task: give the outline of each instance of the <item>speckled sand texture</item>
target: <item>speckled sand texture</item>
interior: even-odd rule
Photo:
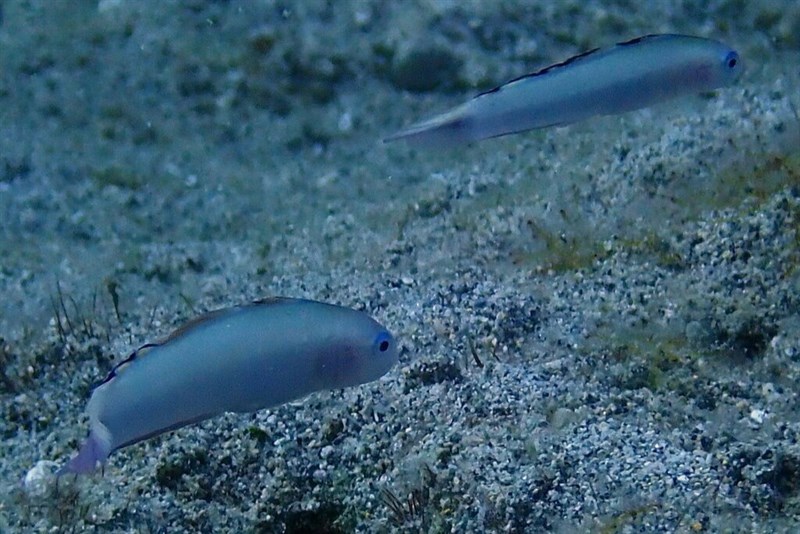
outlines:
[[[378,0],[324,1],[2,0],[0,9],[0,532],[688,532],[796,532],[800,526],[800,8],[795,0],[646,2]],[[62,479],[56,492],[52,471],[74,453],[88,430],[84,407],[94,384],[134,347],[160,337],[201,312],[272,295],[311,298],[365,310],[391,329],[401,344],[400,363],[381,381],[249,415],[228,415],[116,451],[101,475]],[[628,114],[514,136],[446,152],[421,151],[379,140],[404,126],[458,104],[481,90],[590,48],[663,31],[717,38],[739,49],[747,72],[735,87]]]

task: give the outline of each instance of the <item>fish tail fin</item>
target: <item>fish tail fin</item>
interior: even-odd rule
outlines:
[[[477,140],[473,131],[469,109],[463,105],[452,110],[436,116],[426,121],[420,122],[387,137],[383,141],[387,143],[399,140],[404,140],[415,146],[430,148],[450,148]]]
[[[99,464],[104,463],[111,451],[111,441],[107,431],[103,432],[93,428],[88,437],[81,447],[77,455],[72,458],[63,466],[59,470],[56,476],[60,477],[67,474],[87,474],[93,472]]]

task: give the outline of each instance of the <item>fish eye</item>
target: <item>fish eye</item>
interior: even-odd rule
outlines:
[[[738,55],[735,51],[730,51],[725,58],[724,63],[729,69],[733,69],[737,66],[738,62]]]
[[[377,335],[375,342],[375,345],[379,352],[385,352],[390,349],[391,343],[391,339],[390,335],[386,332],[382,332]]]

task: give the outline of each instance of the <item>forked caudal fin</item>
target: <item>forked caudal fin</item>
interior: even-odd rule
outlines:
[[[399,140],[404,140],[418,147],[435,148],[451,148],[478,140],[479,136],[473,131],[468,106],[461,106],[427,120],[410,126],[385,138],[383,142],[387,143]]]
[[[78,454],[67,462],[57,473],[57,478],[69,474],[87,474],[92,472],[97,468],[98,464],[104,463],[110,453],[110,440],[104,438],[96,431],[92,430],[80,449]]]

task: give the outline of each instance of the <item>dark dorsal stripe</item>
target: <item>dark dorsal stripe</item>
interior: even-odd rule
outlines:
[[[532,78],[544,75],[558,69],[564,68],[597,52],[603,50],[609,50],[615,47],[627,46],[637,44],[652,38],[660,38],[666,36],[662,34],[648,34],[648,35],[637,37],[617,44],[609,48],[603,49],[598,47],[575,55],[561,62],[550,65],[537,71],[519,76],[508,81],[490,90],[478,94],[475,98],[498,92],[508,85],[525,79]]]

